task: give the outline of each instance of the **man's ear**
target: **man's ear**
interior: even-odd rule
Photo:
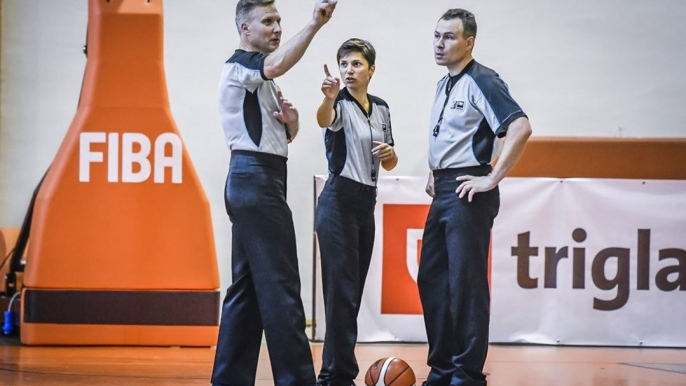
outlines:
[[[375,71],[375,65],[371,65],[370,68],[370,79],[371,79]]]
[[[470,36],[467,40],[468,49],[472,50],[474,48],[475,42],[475,38],[474,36]]]
[[[250,30],[248,25],[246,22],[242,22],[244,23],[241,23],[240,28],[241,34],[248,36],[249,36],[250,32]]]

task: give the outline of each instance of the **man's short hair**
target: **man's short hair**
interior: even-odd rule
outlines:
[[[443,14],[440,19],[445,20],[460,19],[462,23],[463,27],[463,38],[476,37],[477,30],[477,26],[474,14],[466,10],[457,8],[455,9],[450,9]]]
[[[236,24],[239,34],[241,33],[240,27],[242,23],[247,21],[249,17],[251,12],[257,7],[261,7],[270,5],[275,3],[275,0],[239,0],[236,7],[236,16],[235,20]]]
[[[340,58],[352,52],[359,52],[368,62],[370,67],[375,64],[376,52],[374,48],[371,43],[365,40],[356,38],[352,38],[345,41],[340,47],[337,52],[337,64],[340,60]]]

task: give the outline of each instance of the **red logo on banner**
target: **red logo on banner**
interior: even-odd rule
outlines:
[[[383,240],[381,306],[381,314],[419,314],[423,313],[416,280],[416,276],[419,263],[422,242],[421,238],[430,206],[426,205],[391,204],[383,204]],[[491,248],[489,248],[488,265],[488,279],[490,288],[491,266]]]
[[[416,272],[410,273],[410,266],[414,266],[409,259],[414,258],[418,266],[421,247],[421,236],[410,239],[408,244],[408,234],[420,234],[423,230],[429,209],[429,205],[412,205],[384,204],[383,209],[383,248],[381,310],[381,314],[423,314],[416,281]],[[417,252],[408,259],[408,250]]]

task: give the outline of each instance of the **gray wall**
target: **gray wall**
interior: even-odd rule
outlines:
[[[480,1],[340,0],[334,18],[323,28],[298,66],[277,81],[284,93],[300,110],[302,132],[290,148],[288,199],[294,214],[306,312],[311,314],[313,191],[313,175],[326,173],[323,142],[314,117],[322,97],[319,88],[323,62],[335,69],[335,51],[340,43],[351,36],[369,39],[378,50],[377,71],[369,91],[387,100],[392,110],[399,165],[390,175],[427,175],[428,112],[436,82],[446,71],[433,63],[432,34],[437,18],[448,8],[459,6],[475,12],[479,26],[475,58],[495,70],[508,82],[511,92],[529,114],[536,136],[663,137],[686,137],[686,79],[685,75],[686,2],[677,0],[612,0],[542,1],[538,0]],[[85,41],[87,0],[4,0],[2,12],[2,97],[0,131],[0,226],[19,226],[35,186],[51,162],[75,112],[86,59],[80,50]],[[222,64],[239,44],[233,20],[235,2],[224,0],[165,0],[165,63],[172,111],[211,203],[222,286],[230,284],[230,224],[224,212],[222,194],[229,153],[225,146],[216,106],[217,82]],[[283,18],[285,40],[302,28],[311,16],[313,0],[278,0],[277,5]]]

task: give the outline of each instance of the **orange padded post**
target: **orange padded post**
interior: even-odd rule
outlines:
[[[209,204],[170,112],[163,61],[163,21],[161,0],[89,0],[88,57],[78,110],[41,187],[36,201],[22,297],[21,341],[26,344],[95,345],[164,345],[215,346],[219,311],[219,282]]]

